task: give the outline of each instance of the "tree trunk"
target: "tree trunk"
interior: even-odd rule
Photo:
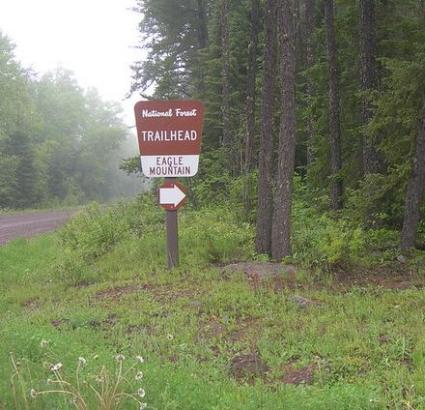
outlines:
[[[336,39],[334,23],[334,4],[333,0],[324,0],[325,9],[326,31],[329,83],[329,126],[330,140],[331,162],[331,174],[332,179],[331,186],[331,209],[337,210],[342,208],[342,199],[343,187],[340,172],[342,167],[341,152],[341,137],[340,114],[339,77],[338,68]]]
[[[361,88],[364,94],[362,98],[362,107],[361,118],[363,126],[367,126],[373,116],[373,110],[370,100],[370,96],[366,94],[375,89],[377,84],[376,57],[376,45],[375,12],[374,0],[360,0],[360,48],[361,62]],[[367,135],[363,135],[363,175],[367,175],[379,172],[380,162],[376,147],[376,142],[370,139]]]
[[[207,14],[205,0],[197,0],[197,17],[198,25],[197,29],[198,43],[198,50],[202,50],[206,48],[208,44],[208,29]],[[197,90],[200,97],[205,93],[204,70],[204,66],[202,60],[201,53],[198,53],[198,59],[197,66],[198,76],[197,80],[198,80]]]
[[[232,142],[230,130],[230,55],[229,32],[230,31],[229,24],[229,0],[221,0],[220,21],[221,19],[221,35],[222,57],[222,109],[223,131],[223,139],[222,143],[224,147],[230,150],[230,147]]]
[[[282,0],[279,9],[279,16],[282,28],[279,37],[279,45],[281,49],[282,67],[282,106],[281,123],[279,135],[278,164],[273,217],[272,236],[272,255],[275,260],[279,261],[291,254],[291,245],[290,241],[291,227],[292,189],[293,178],[295,163],[296,126],[295,103],[295,63],[296,59],[295,48],[295,34],[293,8],[292,0]]]
[[[246,112],[247,117],[245,147],[245,172],[249,172],[252,168],[254,163],[253,158],[255,135],[255,107],[256,85],[258,36],[259,26],[259,10],[260,4],[259,0],[251,0],[251,22],[250,41],[248,47],[247,85]]]
[[[197,0],[198,27],[197,34],[198,32],[198,43],[199,49],[203,49],[207,47],[208,41],[208,35],[207,14],[205,0]]]
[[[316,129],[316,120],[313,114],[313,101],[315,89],[313,80],[310,75],[307,79],[307,103],[309,116],[307,120],[307,166],[311,165],[314,159],[314,140]],[[306,30],[305,34],[306,40],[306,57],[307,69],[311,69],[315,63],[313,37],[315,29],[315,0],[306,0],[305,7],[305,18]]]
[[[301,10],[303,6],[301,3],[301,0],[293,0],[292,4],[293,10],[294,32],[294,46],[297,51],[296,60],[296,67],[303,67],[305,60],[304,40],[303,35],[303,29],[301,15]]]
[[[272,169],[273,151],[273,116],[275,108],[275,88],[276,66],[276,0],[267,0],[265,14],[265,45],[264,50],[263,73],[262,103],[261,108],[261,124],[258,181],[258,196],[256,230],[256,251],[261,254],[271,254],[272,219],[273,209],[273,196],[272,189],[273,173]]]
[[[410,180],[408,184],[405,203],[405,208],[403,226],[401,236],[401,250],[407,250],[415,246],[417,229],[418,224],[420,220],[420,206],[423,199],[425,187],[425,98],[424,103],[420,128],[416,143],[416,148],[413,161],[413,168]]]

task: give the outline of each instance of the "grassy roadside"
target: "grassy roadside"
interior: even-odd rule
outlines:
[[[99,390],[108,382],[98,376],[103,370],[113,378],[119,370],[118,353],[126,357],[122,363],[125,369],[131,369],[122,385],[123,391],[134,395],[142,385],[147,395],[141,399],[151,409],[346,409],[425,408],[425,294],[421,287],[406,283],[403,289],[380,286],[347,286],[343,288],[321,286],[304,279],[294,287],[276,287],[271,282],[254,289],[242,274],[223,275],[219,266],[227,261],[251,257],[252,231],[224,211],[184,215],[181,232],[182,266],[171,274],[165,270],[163,250],[162,215],[146,206],[135,208],[117,208],[106,213],[93,208],[59,233],[15,241],[0,249],[0,409],[78,408],[69,395],[51,394],[30,396],[31,389],[39,393],[53,388],[46,380],[53,378],[50,364],[62,363],[60,374],[73,384],[81,380],[80,390],[89,409],[101,408],[90,385]],[[15,378],[16,393],[11,388],[12,358],[19,363],[20,382]],[[127,396],[119,408],[138,408],[139,404]],[[294,296],[301,296],[314,302],[303,308]],[[83,357],[88,363],[78,372],[78,357]],[[136,369],[143,370],[143,379],[136,380]],[[144,363],[137,363],[136,355],[144,356]]]

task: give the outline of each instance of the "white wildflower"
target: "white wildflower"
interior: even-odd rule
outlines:
[[[40,347],[43,348],[47,348],[49,345],[49,341],[44,339],[42,339],[40,343]]]
[[[32,388],[30,391],[30,397],[34,399],[37,397],[37,392],[36,390]]]
[[[119,362],[120,362],[125,360],[125,356],[122,354],[118,354],[115,356],[115,360]]]
[[[137,392],[137,395],[142,398],[145,397],[145,390],[143,388],[139,388]]]
[[[144,363],[144,358],[142,356],[138,355],[137,357],[136,355],[136,360],[140,362],[140,363]]]
[[[143,410],[147,407],[147,403],[144,402],[140,404],[139,410]]]
[[[103,376],[98,375],[98,377],[97,375],[95,379],[96,381],[96,382],[100,383],[104,383],[104,381],[105,381]]]
[[[59,362],[55,364],[50,366],[50,370],[54,372],[58,372],[63,366],[64,365],[60,362]]]
[[[168,334],[167,337],[167,339],[171,341],[172,339],[173,341],[174,337],[172,334]]]
[[[138,371],[135,376],[135,380],[138,381],[142,380],[143,378],[143,373],[142,371]]]
[[[87,361],[84,357],[80,356],[78,359],[78,362],[80,366],[84,367],[86,365]]]

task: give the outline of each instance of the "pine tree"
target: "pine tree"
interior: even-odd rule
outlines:
[[[315,90],[314,81],[311,75],[308,75],[307,79],[306,94],[306,100],[308,113],[307,124],[307,166],[311,165],[314,159],[314,142],[316,130],[316,121],[313,110],[313,101]],[[305,0],[305,26],[306,58],[307,70],[311,70],[315,63],[314,46],[315,16],[315,0]]]
[[[254,162],[255,123],[256,83],[257,67],[257,55],[258,41],[260,4],[259,0],[251,0],[251,18],[250,41],[248,47],[247,85],[246,108],[246,126],[245,149],[245,172],[247,173],[253,168]]]
[[[418,224],[420,220],[420,206],[423,200],[425,188],[425,98],[422,113],[422,118],[416,143],[416,147],[414,156],[412,172],[410,179],[408,183],[405,204],[404,218],[401,236],[401,250],[407,250],[415,246],[416,237]]]
[[[377,83],[376,52],[376,48],[375,7],[374,0],[360,0],[360,50],[361,60],[360,64],[361,72],[361,88],[363,93],[362,102],[362,110],[361,117],[363,126],[366,127],[373,115],[373,110],[371,102],[370,93],[376,89]],[[379,159],[376,147],[376,141],[371,140],[369,136],[363,135],[363,171],[364,175],[376,173],[379,171]]]
[[[272,191],[273,181],[273,122],[275,107],[276,59],[276,25],[277,21],[276,14],[277,9],[276,4],[276,0],[267,0],[265,12],[265,39],[263,69],[263,82],[261,112],[261,123],[258,180],[258,195],[256,229],[256,251],[261,254],[271,254],[272,217],[273,213],[273,195]]]
[[[279,14],[281,31],[279,34],[279,44],[281,52],[282,66],[282,109],[279,139],[276,185],[273,215],[272,238],[272,255],[274,259],[279,261],[291,254],[291,244],[290,240],[291,228],[292,190],[295,161],[296,127],[295,100],[295,63],[296,59],[295,50],[295,34],[293,6],[292,0],[283,0],[279,7]]]
[[[336,37],[334,22],[334,4],[333,0],[325,0],[326,39],[328,63],[329,99],[329,126],[330,142],[332,182],[331,183],[331,209],[338,210],[342,208],[342,192],[343,194],[342,178],[340,174],[342,166],[341,151],[341,135],[340,112],[339,70],[338,72],[337,50]]]
[[[223,137],[222,144],[228,151],[232,150],[232,139],[230,129],[230,49],[229,5],[229,0],[220,0],[220,16],[221,38],[222,69],[222,109]]]

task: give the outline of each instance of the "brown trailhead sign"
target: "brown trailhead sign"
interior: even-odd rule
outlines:
[[[143,174],[148,177],[191,177],[197,174],[198,168],[202,134],[204,110],[203,104],[199,101],[191,100],[177,100],[173,101],[141,101],[135,104],[136,123]]]
[[[169,211],[175,211],[187,203],[187,199],[186,195],[187,189],[183,185],[176,181],[165,181],[159,188],[159,202],[160,206]]]

